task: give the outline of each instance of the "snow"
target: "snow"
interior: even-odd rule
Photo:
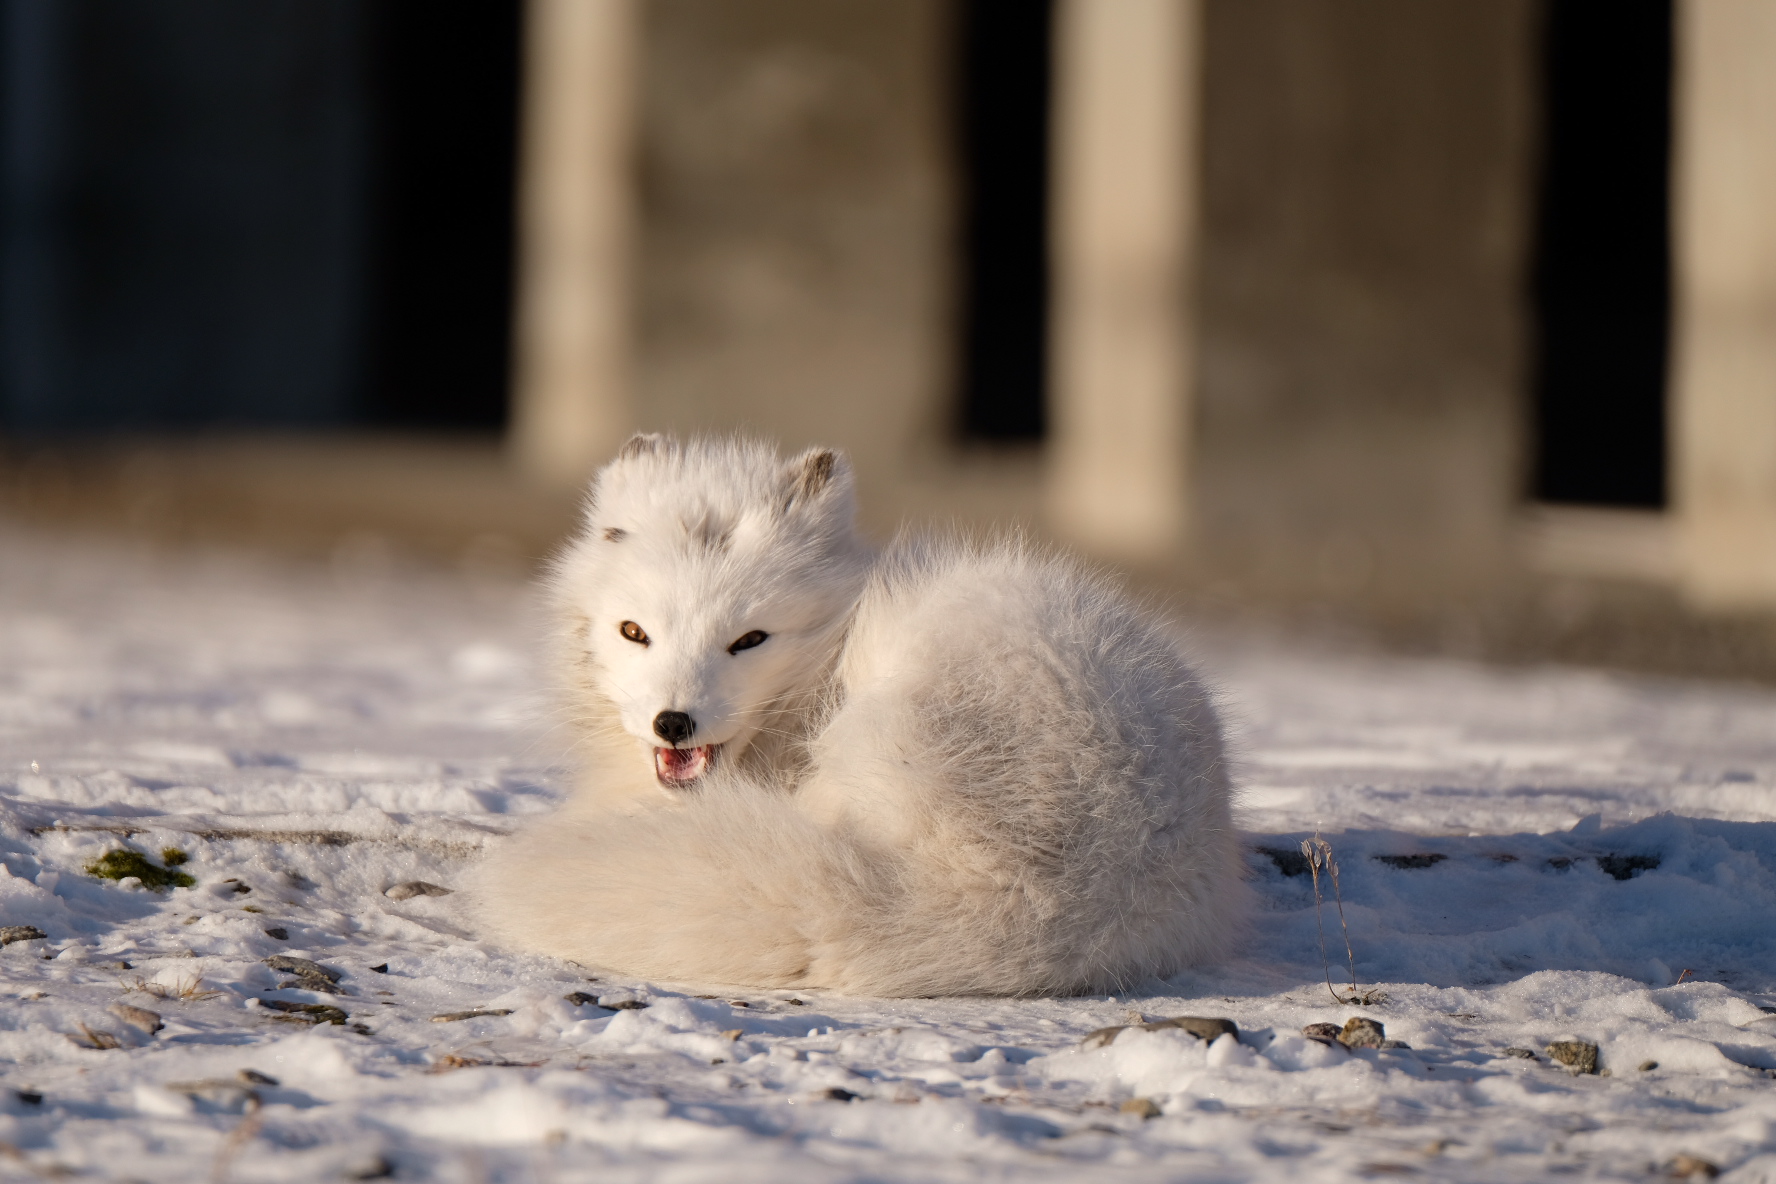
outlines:
[[[1261,911],[1238,959],[1110,998],[882,1000],[645,981],[484,947],[469,932],[459,894],[391,899],[385,889],[414,880],[458,886],[481,849],[552,804],[565,775],[531,650],[531,605],[523,588],[436,573],[309,567],[245,555],[154,552],[0,528],[0,924],[43,930],[0,951],[0,1173],[159,1181],[299,1181],[393,1173],[396,1179],[602,1181],[1342,1180],[1408,1173],[1453,1180],[1643,1179],[1685,1154],[1709,1161],[1735,1182],[1776,1179],[1776,694],[1757,688],[1334,653],[1206,632],[1196,641],[1235,721]],[[84,865],[118,847],[185,850],[196,886],[161,891],[93,878]],[[1408,1048],[1346,1050],[1303,1038],[1304,1024],[1374,1018]],[[1082,1045],[1092,1030],[1184,1014],[1234,1019],[1239,1039],[1135,1028]],[[1605,1075],[1572,1075],[1542,1053],[1558,1038],[1597,1043]],[[1319,833],[1337,859],[1339,884],[1300,873],[1299,844]],[[337,972],[341,995],[264,962],[279,953]],[[275,1003],[339,1006],[348,1022],[311,1025]],[[1341,905],[1364,1003],[1336,1002],[1325,981],[1350,992]],[[112,1010],[120,1002],[160,1013],[159,1032]],[[1158,1116],[1122,1109],[1142,1097]]]

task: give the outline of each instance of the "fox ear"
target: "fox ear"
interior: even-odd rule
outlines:
[[[625,460],[644,455],[657,455],[667,443],[666,437],[659,433],[649,433],[637,432],[628,439],[618,451],[616,459]]]
[[[849,463],[842,454],[831,449],[814,448],[792,459],[787,466],[787,491],[781,507],[786,511],[798,504],[810,503],[849,488],[851,476]]]

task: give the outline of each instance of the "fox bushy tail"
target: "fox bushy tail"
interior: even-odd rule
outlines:
[[[581,819],[569,813],[515,836],[490,855],[479,880],[478,906],[488,931],[512,945],[554,954],[590,966],[617,966],[646,977],[695,977],[709,981],[783,987],[824,986],[891,994],[894,982],[820,982],[833,974],[834,957],[850,963],[859,938],[882,927],[905,894],[895,869],[813,823],[784,794],[734,783],[704,786],[673,808]]]

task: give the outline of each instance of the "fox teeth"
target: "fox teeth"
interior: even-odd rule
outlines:
[[[714,746],[706,746],[685,749],[654,748],[655,775],[662,784],[670,786],[684,786],[696,781],[708,770],[714,755]]]

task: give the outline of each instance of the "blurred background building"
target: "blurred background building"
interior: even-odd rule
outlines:
[[[854,453],[870,527],[884,534],[902,519],[1023,524],[1109,559],[1203,613],[1284,617],[1446,650],[1776,675],[1776,76],[1775,0],[609,0],[419,4],[409,0],[0,0],[0,508],[17,517],[173,539],[242,538],[373,564],[404,553],[493,568],[533,563],[571,524],[577,485],[631,430],[745,431]]]

